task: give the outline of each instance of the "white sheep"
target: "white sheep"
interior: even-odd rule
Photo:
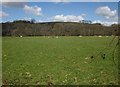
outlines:
[[[103,36],[99,36],[97,37],[101,37]]]

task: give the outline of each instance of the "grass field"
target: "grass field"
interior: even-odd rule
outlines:
[[[53,37],[3,37],[3,48],[2,57],[3,57],[2,61],[3,67],[3,78],[2,80],[4,85],[8,84],[25,85],[25,84],[30,85],[45,85],[49,84],[60,85],[84,85],[103,84],[101,85],[110,84],[118,84],[118,69],[115,65],[112,58],[112,52],[116,42],[117,42],[117,38],[109,47],[108,45],[112,39],[114,37],[78,37],[72,36],[74,37],[57,37],[59,38]],[[118,52],[119,51],[115,51],[115,61],[117,65]],[[100,56],[105,54],[105,59],[102,59],[104,58]],[[102,50],[107,46],[108,46],[107,50]],[[98,52],[103,52],[103,54],[101,53]],[[93,56],[93,58],[90,57]]]

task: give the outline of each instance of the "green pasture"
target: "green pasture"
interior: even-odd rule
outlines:
[[[40,37],[3,37],[2,40],[2,78],[3,76],[2,81],[4,85],[11,85],[9,84],[16,85],[52,85],[50,84],[57,85],[94,85],[92,84],[101,85],[107,85],[112,84],[110,85],[118,84],[118,67],[117,69],[118,61],[118,51],[117,47],[114,51],[114,48],[117,42],[117,36],[114,40],[113,38],[115,37],[111,36],[107,37],[106,36],[102,37],[94,36],[86,36],[82,37],[74,36],[63,36],[59,37],[55,36],[42,36]],[[113,50],[114,52],[114,60],[113,57]]]

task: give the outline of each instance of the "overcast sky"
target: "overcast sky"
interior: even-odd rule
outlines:
[[[51,0],[52,2],[3,2],[2,4],[2,8],[0,12],[0,19],[2,19],[1,22],[11,21],[24,19],[27,20],[31,20],[32,18],[36,20],[38,22],[48,22],[55,21],[72,22],[78,22],[82,20],[90,20],[94,23],[101,23],[105,25],[110,25],[116,23],[117,23],[118,19],[118,15],[117,17],[118,11],[118,0],[113,0],[117,2],[65,2],[68,0],[57,0],[54,2],[56,0]],[[8,0],[3,0],[6,1],[10,1]],[[99,1],[97,0],[92,0],[95,1]],[[23,0],[21,1],[25,1],[27,0]],[[33,1],[37,1],[39,0],[35,0]],[[69,0],[71,1],[73,0]]]

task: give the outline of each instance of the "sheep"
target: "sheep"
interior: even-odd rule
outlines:
[[[83,36],[78,36],[81,37]]]
[[[99,36],[97,37],[101,37],[103,36]]]
[[[58,38],[58,36],[55,37]]]

